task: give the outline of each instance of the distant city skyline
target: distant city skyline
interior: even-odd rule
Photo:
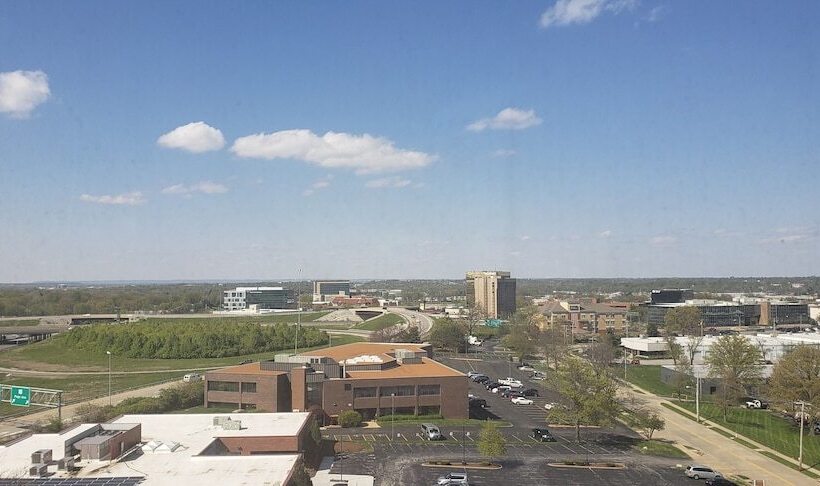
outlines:
[[[660,1],[553,0],[503,5],[467,2],[406,4],[203,3],[187,8],[161,2],[121,4],[10,3],[0,16],[0,282],[67,281],[257,281],[315,279],[462,278],[469,268],[504,269],[517,278],[800,276],[820,274],[820,61],[820,4],[806,0],[774,5],[769,2],[676,4]]]

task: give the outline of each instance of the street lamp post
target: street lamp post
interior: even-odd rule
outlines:
[[[112,372],[111,360],[112,354],[110,351],[105,351],[108,356],[108,390],[109,406],[113,405],[112,404],[111,389],[112,380],[111,382]]]
[[[461,438],[462,454],[462,465],[466,467],[466,463],[465,442],[465,425],[462,421],[462,434]]]
[[[800,424],[799,445],[798,468],[799,471],[802,471],[803,467],[803,435],[805,412],[805,401],[795,402],[795,403],[801,405]]]
[[[395,397],[395,393],[391,393],[391,441],[395,436],[394,432],[395,410],[395,405],[394,401]]]

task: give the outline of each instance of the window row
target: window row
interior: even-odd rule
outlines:
[[[353,388],[353,392],[354,398],[390,397],[395,396],[399,397],[404,396],[412,396],[416,395],[423,396],[435,396],[440,395],[440,385],[436,384],[418,385],[416,393],[416,387],[412,385],[399,386],[373,387],[357,387]]]

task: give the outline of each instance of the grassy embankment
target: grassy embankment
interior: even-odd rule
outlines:
[[[0,320],[0,328],[5,327],[17,327],[34,326],[39,325],[40,319],[15,319],[13,320]]]
[[[732,407],[728,410],[727,421],[723,420],[722,408],[714,404],[701,402],[700,407],[701,418],[711,421],[767,446],[789,457],[797,458],[799,451],[799,427],[794,426],[791,421],[784,418],[769,410],[760,410]],[[820,465],[820,436],[812,435],[809,430],[804,430],[803,446],[804,464],[816,466]],[[675,402],[675,404],[694,413],[695,409],[695,404],[691,402]]]
[[[385,329],[404,322],[403,318],[396,314],[388,313],[355,325],[354,328],[362,330],[377,331]]]

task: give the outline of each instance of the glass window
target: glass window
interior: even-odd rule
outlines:
[[[256,393],[257,389],[257,383],[249,383],[243,382],[241,385],[241,391],[244,393]]]
[[[208,391],[215,391],[238,392],[239,390],[239,382],[214,381],[208,381]]]
[[[358,387],[354,389],[354,398],[376,397],[376,387]]]
[[[384,397],[388,397],[394,394],[397,396],[411,396],[415,395],[415,387],[412,385],[406,385],[408,386],[381,387],[380,392],[380,396]]]
[[[433,385],[418,385],[418,395],[422,396],[423,395],[440,395],[440,385],[437,384]]]

